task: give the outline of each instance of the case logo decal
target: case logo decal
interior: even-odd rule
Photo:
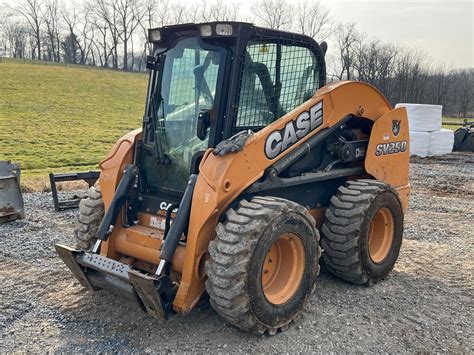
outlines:
[[[268,159],[274,159],[283,152],[323,124],[323,101],[320,101],[309,109],[309,111],[305,111],[299,114],[295,120],[290,121],[280,130],[275,130],[269,134],[265,142],[265,154]]]
[[[392,130],[393,134],[395,137],[399,135],[400,131],[400,126],[401,120],[392,120]]]

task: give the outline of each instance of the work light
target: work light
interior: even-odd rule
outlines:
[[[157,29],[149,29],[148,32],[148,38],[150,43],[157,42],[159,42],[161,39],[161,34],[159,30]]]
[[[233,30],[232,25],[228,24],[217,24],[216,27],[216,33],[217,35],[226,36],[231,36],[233,32]]]
[[[208,37],[212,35],[212,29],[210,25],[204,25],[200,27],[200,33],[202,37]]]

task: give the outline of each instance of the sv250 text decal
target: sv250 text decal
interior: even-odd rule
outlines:
[[[398,153],[405,152],[407,147],[407,142],[408,141],[405,140],[401,141],[385,143],[381,143],[376,146],[375,155],[378,156]]]

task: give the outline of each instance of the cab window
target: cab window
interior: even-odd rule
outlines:
[[[317,58],[311,50],[305,47],[292,44],[281,44],[268,42],[264,40],[250,41],[246,49],[242,65],[242,70],[239,87],[238,106],[235,131],[246,129],[258,130],[273,122],[309,99],[319,87],[319,71]]]

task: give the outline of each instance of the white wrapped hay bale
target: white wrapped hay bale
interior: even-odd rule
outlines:
[[[439,131],[442,125],[442,105],[411,104],[405,103],[400,103],[396,105],[396,108],[402,107],[406,107],[409,123],[409,127],[410,131],[420,131],[424,132]]]
[[[417,156],[424,157],[428,156],[430,143],[430,133],[426,132],[410,131],[410,155],[412,156],[416,155]]]
[[[442,129],[438,131],[430,132],[430,141],[428,153],[430,155],[440,155],[447,154],[451,153],[453,149],[454,139],[454,131],[447,129]]]

